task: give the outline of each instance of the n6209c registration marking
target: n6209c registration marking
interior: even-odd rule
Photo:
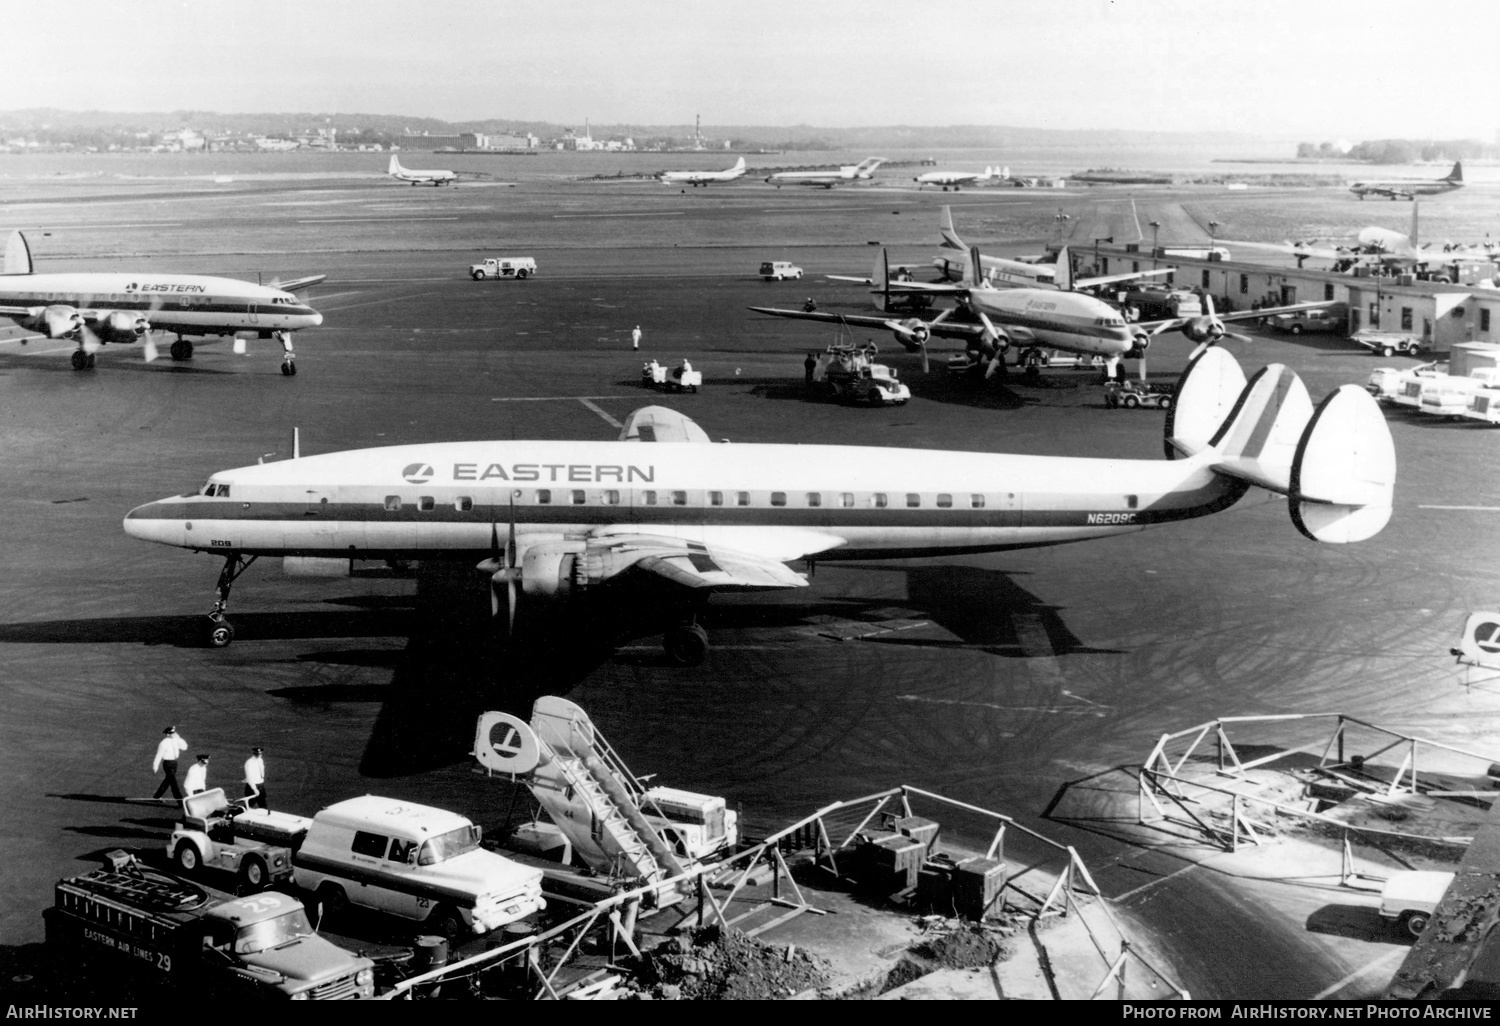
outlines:
[[[1092,513],[1087,516],[1087,525],[1127,524],[1135,522],[1136,513]]]

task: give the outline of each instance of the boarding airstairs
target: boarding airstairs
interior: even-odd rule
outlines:
[[[680,857],[666,844],[642,815],[645,788],[608,744],[579,706],[562,698],[543,696],[535,702],[530,725],[504,713],[487,713],[480,719],[474,755],[488,768],[512,774],[526,784],[571,845],[574,853],[593,871],[617,880],[636,880],[648,884],[682,875],[691,861]]]

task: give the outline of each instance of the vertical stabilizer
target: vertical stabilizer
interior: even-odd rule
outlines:
[[[34,271],[29,245],[22,232],[14,230],[6,243],[3,271],[4,275],[30,274]]]
[[[1071,256],[1067,247],[1063,246],[1059,251],[1055,262],[1053,284],[1056,289],[1070,292],[1073,288],[1073,280],[1071,262]]]
[[[888,287],[890,275],[887,251],[882,246],[878,251],[872,271],[871,280],[875,288],[875,306],[878,311],[885,312],[889,310],[889,296]]]
[[[393,175],[397,175],[402,170],[397,156],[394,153],[391,157],[388,168],[388,174]]]
[[[1419,201],[1414,195],[1413,199],[1411,223],[1409,233],[1409,240],[1411,248],[1415,251],[1420,249],[1419,234]]]
[[[1459,183],[1463,183],[1463,174],[1461,161],[1456,161],[1453,168],[1450,172],[1443,180],[1448,182]]]
[[[943,247],[967,251],[968,247],[956,233],[950,207],[944,204],[941,208],[940,221],[940,233]]]
[[[969,287],[977,287],[984,281],[984,275],[981,255],[978,248],[971,246],[968,251],[968,257],[963,278],[960,284]]]

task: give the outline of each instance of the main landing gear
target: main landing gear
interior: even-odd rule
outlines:
[[[235,633],[233,627],[224,615],[234,581],[257,560],[256,556],[244,557],[238,553],[230,553],[227,557],[217,583],[217,598],[203,625],[203,640],[208,647],[221,648],[226,647],[233,641]]]
[[[172,360],[179,362],[191,360],[194,354],[194,346],[192,342],[180,337],[169,346],[169,353]]]
[[[685,623],[675,627],[665,633],[663,639],[664,650],[670,662],[677,666],[688,667],[700,665],[704,660],[709,648],[708,633],[692,619]]]
[[[284,350],[284,360],[281,366],[281,373],[285,376],[296,376],[295,355],[293,349],[291,333],[287,331],[278,331],[273,334],[282,345]]]
[[[72,368],[76,371],[80,371],[91,369],[95,366],[95,356],[91,353],[87,353],[81,348],[73,352],[71,359]]]

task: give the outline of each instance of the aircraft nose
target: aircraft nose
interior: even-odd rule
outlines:
[[[317,311],[313,311],[310,318],[313,327],[321,325],[323,321],[323,315]]]
[[[178,516],[173,516],[169,507],[163,500],[139,506],[129,511],[121,524],[126,535],[143,540],[176,545],[181,544],[185,522]]]

